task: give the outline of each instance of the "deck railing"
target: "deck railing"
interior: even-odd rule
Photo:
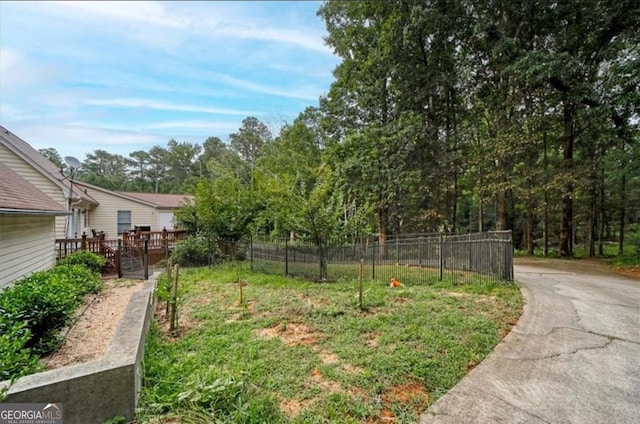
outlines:
[[[186,232],[183,230],[168,230],[164,229],[160,231],[144,231],[126,232],[122,234],[122,239],[106,239],[103,233],[95,237],[89,237],[84,232],[80,238],[58,239],[55,240],[55,245],[56,259],[59,261],[68,255],[77,251],[86,250],[102,256],[107,259],[107,266],[114,270],[118,270],[118,243],[127,248],[144,248],[145,243],[148,239],[148,250],[155,253],[152,256],[158,260],[165,256],[180,240],[186,237]]]

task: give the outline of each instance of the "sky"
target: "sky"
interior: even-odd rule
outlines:
[[[332,71],[340,61],[323,41],[326,31],[323,20],[315,14],[322,3],[285,1],[275,2],[203,2],[95,2],[32,2],[0,1],[0,124],[36,148],[54,148],[63,156],[73,156],[81,160],[97,149],[125,156],[136,150],[148,150],[155,145],[166,147],[168,140],[201,144],[212,135],[228,142],[229,134],[237,132],[244,118],[254,116],[266,124],[276,136],[283,123],[291,123],[307,106],[317,106],[319,97],[326,94],[333,80]]]

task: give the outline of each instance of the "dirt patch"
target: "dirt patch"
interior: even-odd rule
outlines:
[[[105,282],[105,286],[101,292],[94,296],[88,297],[76,315],[75,324],[69,328],[62,345],[59,350],[41,359],[48,369],[54,369],[74,364],[87,362],[99,359],[104,353],[115,332],[119,322],[126,309],[132,294],[142,287],[143,282],[135,280],[110,280]]]
[[[423,385],[417,382],[412,382],[391,387],[382,395],[383,407],[376,420],[371,422],[390,423],[395,422],[395,417],[391,409],[392,403],[398,403],[411,406],[415,413],[419,415],[427,407],[429,399],[429,394]]]
[[[615,272],[625,276],[630,277],[636,279],[640,279],[640,266],[635,265],[637,266],[625,268],[619,267],[614,268]]]
[[[337,382],[325,378],[321,371],[316,368],[312,372],[310,378],[311,382],[315,385],[320,386],[323,390],[323,395],[332,393],[343,392],[341,385]]]
[[[166,306],[166,302],[158,302],[154,313],[154,317],[160,332],[171,340],[176,340],[183,336],[188,332],[200,324],[200,320],[193,318],[192,309],[190,306],[186,306],[178,307],[178,318],[177,327],[172,333],[170,330],[170,314],[167,313]]]
[[[414,403],[418,402],[420,404],[428,405],[429,394],[423,385],[417,382],[412,382],[395,386],[394,386],[389,389],[382,395],[382,399],[386,402],[390,403],[397,402],[403,404]]]
[[[305,324],[299,323],[289,323],[285,325],[281,324],[267,329],[254,330],[259,337],[267,339],[278,337],[288,346],[304,345],[309,346],[315,346],[323,336],[321,333],[316,332],[310,327]]]
[[[365,339],[366,340],[365,345],[370,348],[376,348],[379,346],[379,342],[378,342],[380,335],[376,333],[367,333],[363,335]]]
[[[312,399],[303,400],[293,399],[288,399],[280,402],[279,406],[281,411],[285,413],[289,419],[293,419],[297,418],[303,411],[316,401]]]
[[[323,363],[326,364],[335,364],[340,362],[338,355],[334,353],[324,350],[323,350],[319,352],[319,356]]]

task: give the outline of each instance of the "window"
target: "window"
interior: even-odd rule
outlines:
[[[129,231],[132,225],[131,222],[131,211],[117,211],[117,227],[118,235],[121,235],[125,231]]]

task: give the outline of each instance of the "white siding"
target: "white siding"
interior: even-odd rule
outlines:
[[[106,239],[114,239],[118,238],[117,229],[117,211],[131,211],[131,226],[139,226],[146,225],[151,226],[152,231],[158,230],[157,225],[157,212],[155,208],[131,201],[109,193],[91,188],[87,188],[85,192],[99,202],[99,206],[90,211],[90,228],[87,229],[87,235],[91,236],[91,229],[98,231],[104,231]]]
[[[157,226],[159,231],[165,228],[170,231],[175,227],[175,221],[174,212],[160,211],[158,213]]]
[[[54,227],[54,216],[26,216],[0,215],[0,290],[10,283],[36,271],[48,269],[55,264]]]
[[[56,184],[24,160],[11,151],[5,146],[0,143],[0,161],[6,165],[16,173],[46,194],[59,204],[65,209],[68,207],[66,199],[62,188]],[[59,216],[55,218],[56,238],[66,238],[65,232],[66,216]]]

